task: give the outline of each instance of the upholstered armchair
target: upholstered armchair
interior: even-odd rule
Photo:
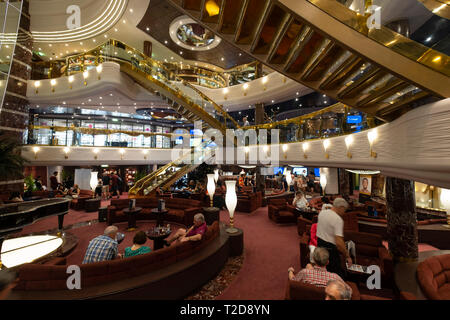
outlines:
[[[280,200],[278,204],[276,201],[272,200],[268,207],[268,218],[277,223],[296,223],[298,214],[296,212],[295,207],[294,207],[283,200]]]

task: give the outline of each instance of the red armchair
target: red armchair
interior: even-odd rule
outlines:
[[[80,194],[79,194],[78,198],[71,200],[71,208],[79,211],[84,209],[86,200],[92,199],[92,191],[90,190],[80,190]]]
[[[278,200],[271,200],[268,206],[268,218],[277,223],[296,223],[298,215],[294,207],[286,202],[282,199]]]
[[[262,206],[262,192],[258,192],[254,193],[242,193],[238,195],[238,200],[237,204],[236,211],[250,213],[256,210]]]
[[[450,254],[445,255],[433,256],[419,263],[417,270],[417,279],[424,294],[428,299],[435,300],[450,300]]]

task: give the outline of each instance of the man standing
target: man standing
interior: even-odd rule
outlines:
[[[97,237],[90,241],[83,262],[85,264],[103,261],[112,260],[118,257],[121,258],[122,256],[118,252],[118,243],[116,239],[118,228],[115,226],[110,226],[105,229],[104,234]]]
[[[56,170],[50,178],[50,185],[52,189],[52,191],[57,191],[58,185],[59,184],[58,181],[57,177],[58,173]]]
[[[105,172],[102,177],[103,187],[102,193],[103,193],[106,199],[109,199],[110,197],[110,189],[109,191],[110,183],[110,179],[109,175]]]
[[[346,211],[349,205],[343,198],[336,198],[333,203],[333,207],[321,211],[318,217],[317,231],[318,243],[317,242],[318,247],[326,248],[329,252],[329,264],[326,269],[330,272],[334,272],[343,278],[345,273],[342,269],[341,264],[340,253],[344,256],[349,266],[352,266],[352,260],[346,248],[344,240],[344,222],[342,218]]]
[[[119,189],[118,190],[119,184],[119,178],[115,171],[111,176],[111,186],[112,196],[118,195],[117,196],[118,200],[120,198]]]

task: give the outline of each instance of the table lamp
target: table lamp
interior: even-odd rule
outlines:
[[[322,174],[320,177],[320,184],[322,188],[323,191],[323,195],[327,194],[325,193],[325,189],[327,184],[327,178],[326,176]]]
[[[90,185],[93,192],[93,198],[95,198],[95,188],[97,187],[98,181],[98,172],[91,172]]]
[[[234,226],[234,212],[237,205],[237,197],[235,187],[236,189],[236,181],[232,180],[224,182],[226,183],[226,193],[225,200],[226,206],[229,212],[230,218],[230,228],[226,228],[226,232],[231,234],[233,233],[237,233],[238,231]]]
[[[208,181],[207,184],[207,189],[210,199],[210,206],[213,207],[213,198],[215,191],[216,188],[214,179],[215,175],[213,174],[207,174]]]
[[[215,183],[217,183],[219,178],[219,169],[215,169],[214,172],[214,179]]]
[[[445,227],[450,228],[450,190],[442,188],[441,190],[440,199],[441,203],[443,206],[447,211],[447,225],[444,225]]]

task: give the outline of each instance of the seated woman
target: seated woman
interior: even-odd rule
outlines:
[[[10,197],[9,200],[11,202],[16,202],[14,203],[22,202],[24,201],[19,192],[12,192]]]
[[[205,219],[203,215],[199,213],[194,216],[194,225],[188,230],[180,228],[173,236],[171,235],[165,242],[165,246],[169,246],[174,243],[184,242],[189,241],[199,241],[202,239],[202,235],[206,232],[207,228],[207,223],[206,225]]]
[[[69,193],[74,199],[79,197],[79,195],[81,191],[78,185],[79,184],[75,184],[71,189],[69,192]]]
[[[68,195],[69,191],[61,184],[59,184],[56,191],[56,194],[64,197]]]
[[[151,251],[150,247],[146,246],[143,246],[147,240],[147,237],[144,231],[138,231],[135,235],[133,239],[133,246],[125,248],[125,252],[124,257],[129,257],[150,253]]]

